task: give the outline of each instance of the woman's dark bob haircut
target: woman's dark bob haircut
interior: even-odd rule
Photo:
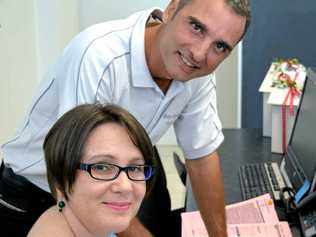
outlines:
[[[61,192],[65,199],[68,200],[68,194],[71,194],[73,185],[75,180],[78,166],[82,159],[83,150],[88,137],[93,130],[100,125],[108,123],[114,123],[126,129],[126,130],[134,144],[140,151],[144,159],[145,164],[155,166],[153,147],[151,142],[145,130],[142,126],[130,113],[118,106],[109,104],[108,105],[86,104],[74,108],[63,115],[53,126],[48,133],[44,141],[43,145],[47,169],[48,182],[53,196],[57,199],[57,189]],[[145,182],[147,193],[151,188],[154,181],[154,177]]]

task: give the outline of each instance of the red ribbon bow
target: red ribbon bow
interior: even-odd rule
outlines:
[[[294,99],[296,96],[300,96],[300,92],[297,88],[296,84],[296,80],[298,76],[299,72],[296,72],[294,80],[291,80],[290,76],[289,75],[285,73],[281,73],[278,77],[278,79],[283,80],[285,81],[288,87],[288,91],[286,96],[284,99],[282,106],[282,151],[284,154],[287,148],[286,137],[286,108],[288,105],[288,100],[289,102],[289,114],[294,117]]]

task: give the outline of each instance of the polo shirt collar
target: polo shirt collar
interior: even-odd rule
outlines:
[[[140,87],[155,87],[155,84],[148,68],[145,56],[145,29],[147,21],[149,17],[154,10],[161,10],[158,8],[151,8],[151,9],[143,11],[134,28],[132,33],[131,42],[131,67],[132,79],[133,86]]]
[[[140,13],[141,15],[136,23],[132,33],[131,40],[131,66],[132,82],[133,86],[138,87],[143,87],[158,88],[157,84],[154,81],[152,77],[149,69],[147,65],[145,54],[145,30],[146,24],[150,16],[153,12],[158,10],[161,11],[163,10],[155,7],[144,11]],[[179,93],[184,87],[184,83],[179,81],[173,80],[168,90],[167,95],[172,97]]]

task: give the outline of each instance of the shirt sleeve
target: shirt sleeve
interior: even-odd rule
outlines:
[[[224,139],[222,131],[222,126],[217,111],[215,75],[213,74],[202,80],[198,79],[197,83],[191,86],[191,91],[190,98],[188,103],[175,123],[174,127],[178,142],[183,151],[186,158],[189,159],[194,159],[203,157],[217,150],[217,149]]]

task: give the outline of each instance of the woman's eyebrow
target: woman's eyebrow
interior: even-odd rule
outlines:
[[[140,162],[144,163],[145,162],[144,158],[140,157],[134,157],[136,158],[132,158],[129,162],[129,163],[136,162]]]
[[[100,155],[95,155],[88,158],[89,161],[98,162],[111,162],[116,163],[114,162],[118,161],[118,158],[112,155],[108,154],[98,154]],[[136,162],[140,162],[144,163],[144,158],[141,156],[134,156],[136,157],[131,157],[128,159],[128,163]]]
[[[87,156],[89,161],[93,161],[98,162],[107,161],[116,160],[116,159],[113,155],[105,154],[96,154],[98,155]]]

